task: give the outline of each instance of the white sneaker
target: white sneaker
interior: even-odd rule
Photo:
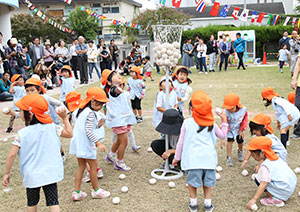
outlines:
[[[125,162],[121,162],[117,161],[114,166],[114,169],[124,171],[129,171],[132,169],[126,165]]]
[[[98,179],[103,178],[104,174],[103,176],[103,171],[101,169],[97,171],[97,175]]]
[[[81,180],[86,183],[90,182],[90,174],[91,173],[87,172],[86,176]]]
[[[97,191],[94,191],[92,188],[91,194],[92,198],[97,199],[102,198],[106,198],[110,196],[110,192],[108,191],[106,191],[100,188],[99,187]]]
[[[289,140],[286,142],[287,147],[288,146],[290,146],[290,144],[291,144]]]
[[[208,72],[205,72],[205,74],[208,74]]]
[[[74,201],[78,201],[82,200],[87,197],[87,194],[86,193],[81,191],[78,193],[75,191],[73,191],[72,194],[72,200]]]
[[[115,164],[117,160],[116,156],[117,155],[113,156],[109,153],[108,153],[105,158],[105,160],[113,164]]]

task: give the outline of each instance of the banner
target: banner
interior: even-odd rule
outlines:
[[[106,17],[96,13],[91,10],[88,9],[82,6],[81,7],[81,11],[88,13],[89,15],[94,17],[98,19],[105,20],[106,18]]]
[[[218,15],[219,7],[220,7],[220,3],[219,2],[215,2],[209,14],[212,16],[217,16]]]
[[[172,0],[172,5],[177,8],[179,8],[181,4],[181,1],[183,0]]]
[[[232,17],[236,20],[238,19],[238,15],[240,8],[239,7],[235,7],[232,13]]]
[[[144,28],[145,30],[149,30],[150,28],[150,26],[144,27],[143,26],[132,22],[128,22],[122,23],[121,21],[117,20],[113,20],[112,24],[118,26],[123,26],[135,28],[140,30],[140,29]]]
[[[286,17],[285,21],[283,25],[283,26],[287,26],[288,23],[291,17]]]
[[[68,4],[71,4],[72,0],[61,0],[64,2]]]
[[[220,17],[226,18],[227,15],[229,11],[230,7],[230,5],[224,5],[224,6],[220,14]]]
[[[160,5],[164,5],[163,6],[166,4],[166,0],[160,0]]]
[[[201,14],[203,12],[206,7],[206,3],[205,5],[204,0],[200,0],[198,3],[197,8],[196,6],[196,11],[200,12]]]
[[[279,18],[279,15],[275,15],[275,17],[273,21],[273,26],[275,26]]]
[[[257,15],[257,11],[253,11],[252,14],[251,18],[251,22],[254,23]]]
[[[260,15],[258,17],[256,21],[257,23],[261,23],[265,15],[265,13],[260,13]]]
[[[272,17],[272,14],[269,14],[268,16],[268,20],[267,25],[270,25]]]
[[[246,22],[248,18],[249,9],[248,11],[248,9],[244,9],[239,17],[239,20]]]
[[[296,22],[297,18],[294,17],[292,20],[292,27],[295,27]]]

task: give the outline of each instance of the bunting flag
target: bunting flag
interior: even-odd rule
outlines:
[[[238,19],[238,15],[240,8],[239,7],[235,7],[232,13],[232,17],[236,20]]]
[[[220,8],[220,3],[219,2],[215,2],[209,14],[212,16],[218,16],[219,6]]]
[[[179,8],[181,4],[181,1],[183,0],[172,0],[172,5],[177,8]]]
[[[295,27],[296,22],[297,18],[294,17],[292,20],[292,27]]]
[[[72,0],[61,0],[64,2],[68,4],[71,4]]]
[[[239,20],[246,22],[248,18],[249,10],[250,9],[244,9],[239,17]]]
[[[298,21],[297,27],[299,30],[300,26],[300,18]]]
[[[146,28],[146,30],[149,30],[151,26],[149,24]]]
[[[257,23],[261,23],[265,15],[265,13],[260,13],[260,15],[258,17],[256,21]]]
[[[271,14],[268,15],[268,20],[267,25],[270,25],[271,21],[273,15]]]
[[[287,26],[288,23],[291,17],[286,17],[285,21],[283,25],[283,26]]]
[[[251,18],[251,22],[254,23],[257,15],[257,11],[253,11],[252,14]]]
[[[166,0],[160,0],[160,5],[164,5],[163,6],[166,4]]]
[[[98,19],[105,20],[106,18],[106,17],[96,13],[91,10],[88,9],[82,6],[81,7],[81,11],[85,12],[91,16],[92,16]]]
[[[220,14],[220,17],[226,18],[227,15],[229,11],[230,7],[230,5],[224,5],[224,6]]]
[[[196,10],[197,11],[201,13],[203,12],[206,7],[206,3],[205,5],[204,0],[200,0],[197,5]]]
[[[279,15],[275,15],[273,22],[273,26],[275,26],[279,18]]]

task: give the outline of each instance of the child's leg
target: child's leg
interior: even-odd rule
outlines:
[[[37,208],[37,204],[36,206],[29,207],[28,206],[26,211],[29,212],[37,212],[38,211]]]
[[[9,128],[13,128],[14,120],[15,120],[15,116],[11,116],[10,119],[9,124]]]
[[[288,140],[288,131],[291,126],[289,126],[280,130],[281,136],[281,141],[285,148],[286,148],[286,144]]]
[[[134,115],[137,116],[136,103],[136,96],[135,99],[132,100],[131,98],[131,103]]]
[[[142,109],[138,110],[138,114],[141,118],[142,116],[142,110],[140,110]]]
[[[190,198],[194,199],[197,198],[197,188],[193,187],[190,185],[188,185],[188,187]]]
[[[128,133],[122,133],[124,134],[119,134],[118,136],[119,146],[118,150],[117,157],[118,160],[122,160],[124,159],[125,151],[126,148],[128,143]]]
[[[26,188],[27,202],[27,212],[37,212],[37,204],[39,203],[40,197],[40,187],[36,188]]]
[[[231,158],[232,147],[234,139],[235,138],[228,138],[227,147],[227,158]]]
[[[86,166],[86,160],[81,158],[77,158],[78,163],[78,167],[76,171],[75,180],[75,191],[80,191],[81,182],[83,177],[83,174],[85,170]]]
[[[133,133],[132,128],[128,134],[128,139],[132,147],[136,147],[137,146],[135,141],[135,137]]]
[[[212,205],[211,192],[212,194],[212,187],[207,187],[203,185],[204,197],[204,206],[208,207]]]
[[[58,200],[58,196],[57,183],[52,183],[54,184],[47,185],[42,187],[45,195],[46,201],[46,205],[51,208],[50,209],[51,212],[60,212],[59,202]]]
[[[98,168],[97,164],[97,160],[87,159],[86,160],[90,167],[90,178],[92,186],[93,189],[96,190],[99,188],[98,184],[97,169]]]
[[[117,140],[117,134],[114,132],[112,132],[112,143],[115,143]]]
[[[54,205],[56,206],[50,206],[50,212],[60,212],[60,208],[59,205]]]

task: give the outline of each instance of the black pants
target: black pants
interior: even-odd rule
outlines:
[[[299,111],[300,109],[300,87],[297,87],[296,92],[295,101],[295,105],[298,109]],[[298,136],[300,136],[300,119],[297,124],[295,124],[293,133]]]
[[[109,62],[103,61],[101,61],[100,64],[101,73],[106,69],[107,69],[111,70],[111,66]]]
[[[72,69],[74,73],[75,78],[78,79],[78,72],[77,74],[78,66],[78,61],[77,63],[78,57],[76,56],[72,56],[71,63]]]
[[[141,110],[142,109],[141,106],[141,99],[140,99],[137,97],[136,96],[134,100],[131,100],[132,109],[135,110],[136,109],[137,110]]]
[[[160,139],[152,141],[151,146],[152,149],[154,153],[155,153],[159,156],[161,157],[166,150],[165,145],[165,140],[163,139]],[[173,154],[174,155],[170,155],[169,160],[169,164],[172,164],[172,162],[174,158],[175,155]],[[169,148],[170,149],[171,149],[170,145]]]
[[[238,135],[236,138],[236,140],[238,144],[242,144],[244,142],[243,138],[242,138]],[[230,142],[234,142],[234,138],[227,138],[227,141]]]
[[[114,62],[114,69],[117,70],[118,66],[118,57],[114,55],[112,58],[112,62]]]
[[[243,61],[243,54],[245,53],[241,52],[239,52],[237,53],[239,61],[238,69],[240,69],[241,65],[242,67],[245,71],[245,69]]]
[[[83,57],[79,56],[77,59],[79,60],[77,60],[80,72],[80,82],[83,83],[87,83],[88,81],[88,72],[87,68],[88,64],[86,61],[84,61]]]
[[[51,184],[43,186],[42,186],[45,196],[46,201],[46,205],[49,206],[59,205],[58,196],[57,183],[53,183],[55,184]],[[35,206],[39,203],[40,197],[40,191],[41,187],[37,187],[39,188],[26,188],[27,198],[27,205],[30,207]]]
[[[228,64],[228,60],[229,54],[225,54],[221,53],[221,60],[219,68],[220,72],[222,70],[222,66],[225,59],[225,69],[223,70],[227,71]]]

